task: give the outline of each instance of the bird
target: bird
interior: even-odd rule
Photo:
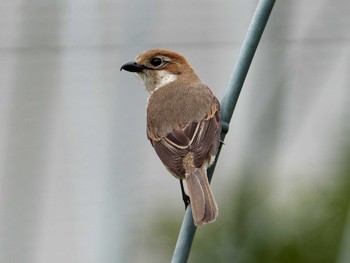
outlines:
[[[202,82],[184,56],[174,51],[163,49],[153,49],[142,52],[133,60],[122,65],[120,69],[137,74],[149,94],[146,111],[147,115],[147,136],[156,153],[168,171],[180,181],[185,208],[190,204],[193,218],[193,222],[196,227],[215,221],[218,215],[218,206],[210,187],[207,175],[207,169],[213,162],[220,146],[221,121],[220,116],[220,103],[208,86]],[[182,180],[186,181],[188,196],[184,190]]]

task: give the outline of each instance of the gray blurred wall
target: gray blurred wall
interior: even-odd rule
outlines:
[[[109,0],[73,1],[16,0],[0,2],[0,262],[28,263],[47,262],[135,262],[139,259],[153,259],[137,240],[139,234],[156,215],[158,203],[171,210],[179,210],[179,225],[183,211],[177,181],[169,176],[154,153],[145,136],[145,109],[147,94],[133,75],[119,72],[119,67],[145,49],[159,47],[177,50],[186,56],[203,80],[221,98],[257,1],[115,1]],[[236,181],[244,167],[251,166],[275,172],[276,189],[272,194],[279,197],[292,198],[296,187],[310,185],[314,179],[327,178],[338,158],[339,150],[349,134],[350,62],[350,3],[346,0],[336,1],[277,1],[239,101],[213,183],[219,204],[224,200],[224,192]]]

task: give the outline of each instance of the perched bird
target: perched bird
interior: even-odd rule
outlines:
[[[218,214],[218,208],[209,184],[206,171],[213,161],[219,147],[221,127],[220,116],[220,105],[218,100],[207,86],[203,84],[185,58],[181,55],[173,51],[158,49],[146,51],[138,55],[135,60],[125,64],[120,68],[137,74],[150,94],[147,105],[147,136],[159,157],[169,172],[180,180],[181,187],[186,207],[186,195],[183,188],[182,179],[186,180],[194,223],[196,227],[214,221]]]

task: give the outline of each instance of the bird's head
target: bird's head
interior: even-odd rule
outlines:
[[[134,60],[122,65],[121,70],[123,70],[136,73],[141,79],[147,90],[151,93],[164,86],[175,81],[180,81],[184,84],[190,83],[195,81],[199,81],[199,79],[192,68],[183,56],[173,51],[157,49],[142,52]]]

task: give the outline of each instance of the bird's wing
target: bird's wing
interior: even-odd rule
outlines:
[[[221,129],[220,118],[220,108],[219,103],[216,98],[210,110],[204,119],[198,122],[191,122],[182,128],[176,128],[162,138],[156,138],[148,129],[147,134],[156,152],[163,163],[171,173],[177,177],[181,178],[185,178],[185,169],[183,165],[183,159],[189,152],[193,152],[193,165],[196,167],[201,167],[205,161],[209,162],[210,157],[216,154],[219,144],[219,138]]]

